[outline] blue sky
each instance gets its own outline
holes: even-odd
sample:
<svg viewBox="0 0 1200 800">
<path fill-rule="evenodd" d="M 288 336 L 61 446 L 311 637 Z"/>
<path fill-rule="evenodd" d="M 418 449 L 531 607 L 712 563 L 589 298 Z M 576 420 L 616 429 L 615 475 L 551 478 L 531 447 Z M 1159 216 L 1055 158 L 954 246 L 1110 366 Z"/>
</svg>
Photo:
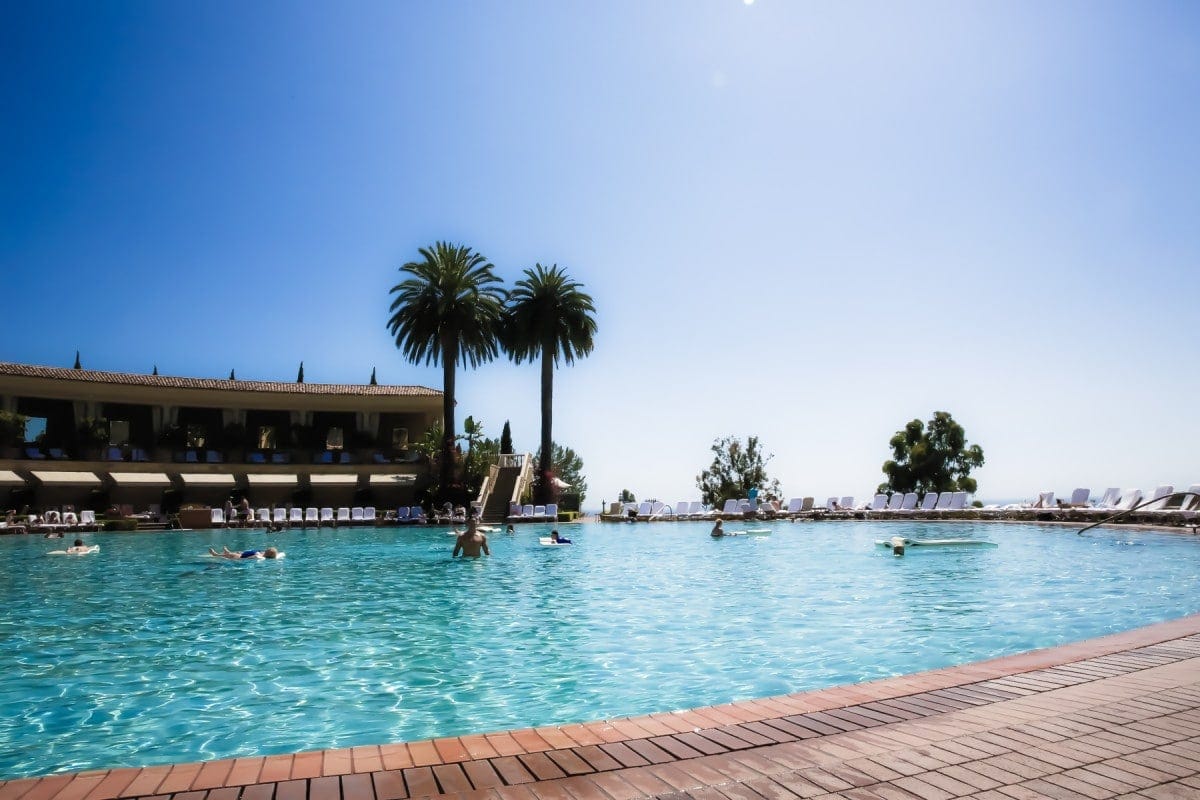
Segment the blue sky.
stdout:
<svg viewBox="0 0 1200 800">
<path fill-rule="evenodd" d="M 950 410 L 988 457 L 978 475 L 981 498 L 1031 497 L 1039 489 L 1200 483 L 1196 302 L 1200 289 L 1200 8 L 1191 3 L 810 3 L 679 2 L 265 3 L 4 3 L 0 9 L 0 265 L 6 301 L 0 320 L 0 359 L 69 367 L 78 348 L 88 368 L 199 376 L 292 380 L 302 359 L 309 382 L 365 382 L 374 366 L 382 382 L 440 386 L 440 371 L 403 362 L 386 330 L 388 291 L 419 247 L 443 239 L 476 247 L 509 283 L 535 262 L 564 266 L 597 300 L 599 332 L 593 356 L 557 374 L 555 436 L 583 455 L 592 505 L 624 488 L 671 501 L 699 496 L 694 482 L 717 436 L 759 434 L 786 495 L 869 494 L 881 480 L 889 436 L 910 419 Z M 472 413 L 494 436 L 509 418 L 518 447 L 537 447 L 538 368 L 501 361 L 459 375 L 459 420 Z"/>
</svg>

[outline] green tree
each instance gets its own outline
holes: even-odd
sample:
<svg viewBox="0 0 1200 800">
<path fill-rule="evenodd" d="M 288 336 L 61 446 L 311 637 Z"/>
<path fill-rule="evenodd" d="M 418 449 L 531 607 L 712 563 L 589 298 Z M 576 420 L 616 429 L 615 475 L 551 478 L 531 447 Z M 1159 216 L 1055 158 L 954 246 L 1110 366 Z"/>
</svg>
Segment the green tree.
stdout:
<svg viewBox="0 0 1200 800">
<path fill-rule="evenodd" d="M 503 310 L 504 293 L 491 263 L 468 247 L 439 242 L 432 247 L 419 249 L 421 260 L 407 263 L 399 269 L 405 279 L 389 290 L 393 297 L 388 327 L 398 347 L 409 362 L 441 365 L 443 370 L 443 429 L 439 481 L 440 491 L 446 492 L 454 480 L 454 423 L 456 367 L 460 365 L 474 367 L 492 360 L 498 352 L 498 337 Z"/>
<path fill-rule="evenodd" d="M 737 437 L 727 436 L 716 440 L 711 447 L 714 457 L 711 465 L 697 476 L 697 483 L 703 502 L 712 507 L 719 507 L 727 500 L 747 497 L 751 488 L 757 488 L 762 496 L 779 497 L 781 492 L 778 480 L 770 479 L 766 471 L 766 465 L 775 456 L 771 454 L 764 455 L 757 436 L 748 436 L 745 445 Z"/>
<path fill-rule="evenodd" d="M 629 489 L 622 489 L 618 497 L 618 500 L 623 503 L 630 502 L 636 502 L 636 496 Z"/>
<path fill-rule="evenodd" d="M 926 425 L 915 418 L 892 437 L 889 443 L 894 456 L 881 466 L 888 480 L 877 488 L 879 492 L 925 492 L 964 491 L 974 494 L 978 483 L 969 476 L 971 470 L 984 464 L 984 453 L 978 445 L 968 445 L 963 427 L 956 422 L 949 412 L 936 411 Z"/>
<path fill-rule="evenodd" d="M 541 431 L 537 482 L 535 488 L 535 503 L 545 503 L 553 499 L 552 440 L 553 373 L 559 359 L 569 365 L 578 357 L 584 357 L 592 351 L 596 329 L 592 297 L 581 291 L 581 286 L 555 265 L 548 269 L 538 264 L 532 269 L 527 269 L 510 294 L 503 329 L 504 347 L 515 363 L 541 358 Z"/>
<path fill-rule="evenodd" d="M 506 420 L 503 427 L 500 439 L 500 454 L 513 454 L 514 452 L 510 426 L 510 422 Z"/>
<path fill-rule="evenodd" d="M 552 447 L 551 468 L 554 476 L 564 483 L 569 484 L 571 491 L 578 494 L 581 505 L 587 493 L 587 485 L 586 476 L 582 474 L 583 464 L 582 459 L 572 448 L 553 443 Z M 538 457 L 540 462 L 541 454 L 539 450 Z"/>
</svg>

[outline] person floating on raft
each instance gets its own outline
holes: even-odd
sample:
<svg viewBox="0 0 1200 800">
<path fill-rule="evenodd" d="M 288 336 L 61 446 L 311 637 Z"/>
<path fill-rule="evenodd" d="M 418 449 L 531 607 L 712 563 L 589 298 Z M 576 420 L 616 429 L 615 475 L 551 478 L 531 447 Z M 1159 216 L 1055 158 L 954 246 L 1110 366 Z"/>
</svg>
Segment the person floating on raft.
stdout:
<svg viewBox="0 0 1200 800">
<path fill-rule="evenodd" d="M 227 547 L 223 547 L 223 551 L 219 552 L 210 547 L 209 550 L 211 556 L 233 560 L 250 559 L 275 559 L 279 557 L 277 549 L 273 547 L 269 547 L 262 551 L 253 549 L 240 552 L 230 551 Z"/>
</svg>

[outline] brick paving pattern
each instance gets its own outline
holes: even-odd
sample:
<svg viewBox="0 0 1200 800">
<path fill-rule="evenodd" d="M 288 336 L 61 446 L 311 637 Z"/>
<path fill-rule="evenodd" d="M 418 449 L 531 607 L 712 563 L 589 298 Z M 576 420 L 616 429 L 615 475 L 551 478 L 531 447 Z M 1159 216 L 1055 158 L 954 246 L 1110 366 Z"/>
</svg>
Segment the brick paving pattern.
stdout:
<svg viewBox="0 0 1200 800">
<path fill-rule="evenodd" d="M 1151 800 L 1200 798 L 1200 615 L 1074 645 L 869 683 L 650 716 L 378 746 L 143 768 L 125 768 L 0 782 L 0 800 L 404 800 L 433 797 L 457 800 L 780 800 L 842 798 L 849 800 L 941 800 L 963 797 L 997 800 L 1140 798 Z"/>
</svg>

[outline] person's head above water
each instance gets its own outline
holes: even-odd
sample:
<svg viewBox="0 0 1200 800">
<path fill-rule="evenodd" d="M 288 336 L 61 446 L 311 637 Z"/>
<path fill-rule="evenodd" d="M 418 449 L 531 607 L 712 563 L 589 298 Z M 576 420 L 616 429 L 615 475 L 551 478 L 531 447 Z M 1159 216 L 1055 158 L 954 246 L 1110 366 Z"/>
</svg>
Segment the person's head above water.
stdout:
<svg viewBox="0 0 1200 800">
<path fill-rule="evenodd" d="M 263 553 L 263 557 L 270 559 L 274 559 L 278 557 L 278 550 L 274 547 L 268 547 Z"/>
<path fill-rule="evenodd" d="M 84 545 L 84 543 L 82 539 L 78 538 L 74 540 L 74 546 L 79 547 L 85 546 Z"/>
<path fill-rule="evenodd" d="M 552 542 L 553 541 L 558 541 L 559 539 L 559 534 L 557 530 L 552 530 L 551 535 Z"/>
</svg>

